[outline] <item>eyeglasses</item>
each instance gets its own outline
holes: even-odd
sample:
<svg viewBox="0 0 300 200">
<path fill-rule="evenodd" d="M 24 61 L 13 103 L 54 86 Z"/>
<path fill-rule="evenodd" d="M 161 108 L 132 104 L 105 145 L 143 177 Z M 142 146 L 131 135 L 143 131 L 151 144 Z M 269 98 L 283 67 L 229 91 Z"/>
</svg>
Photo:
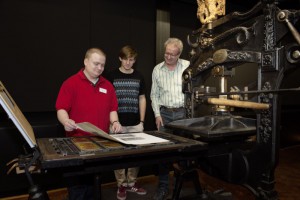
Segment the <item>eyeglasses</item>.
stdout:
<svg viewBox="0 0 300 200">
<path fill-rule="evenodd" d="M 175 57 L 179 55 L 181 53 L 179 52 L 176 54 L 166 53 L 166 51 L 164 55 L 167 57 L 170 56 L 171 57 Z"/>
</svg>

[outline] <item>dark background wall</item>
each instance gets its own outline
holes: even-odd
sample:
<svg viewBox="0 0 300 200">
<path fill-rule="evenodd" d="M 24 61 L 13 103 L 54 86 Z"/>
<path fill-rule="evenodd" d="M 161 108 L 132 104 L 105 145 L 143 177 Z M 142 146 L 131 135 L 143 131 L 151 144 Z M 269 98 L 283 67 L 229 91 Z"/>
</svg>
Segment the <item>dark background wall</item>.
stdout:
<svg viewBox="0 0 300 200">
<path fill-rule="evenodd" d="M 78 71 L 83 65 L 83 58 L 86 50 L 91 47 L 101 47 L 107 55 L 106 71 L 119 67 L 118 54 L 119 50 L 123 45 L 130 44 L 136 47 L 139 55 L 135 68 L 142 72 L 145 78 L 147 87 L 147 98 L 148 102 L 145 129 L 150 130 L 155 129 L 154 119 L 149 98 L 151 83 L 151 73 L 156 63 L 155 59 L 156 39 L 156 9 L 164 9 L 170 13 L 170 36 L 182 39 L 185 47 L 182 57 L 188 59 L 189 48 L 186 42 L 187 35 L 202 26 L 196 16 L 197 6 L 196 0 L 71 0 L 0 0 L 0 79 L 6 87 L 35 130 L 36 137 L 58 137 L 63 135 L 55 114 L 55 102 L 60 86 L 64 80 Z M 6 163 L 24 152 L 23 145 L 27 145 L 14 126 L 7 118 L 1 107 L 0 110 L 0 197 L 27 192 L 27 182 L 25 176 L 12 174 L 6 175 L 7 168 Z M 227 13 L 236 10 L 244 11 L 254 5 L 256 1 L 228 0 L 226 7 Z M 42 183 L 49 188 L 61 186 L 60 178 L 50 174 L 40 178 Z M 235 77 L 242 86 L 243 74 L 251 74 L 256 79 L 256 74 L 243 67 Z M 295 72 L 291 77 L 291 81 L 284 84 L 290 87 L 300 86 L 298 77 Z M 299 106 L 299 94 L 294 98 L 287 98 L 288 105 Z M 293 5 L 299 5 L 299 1 L 293 1 Z"/>
<path fill-rule="evenodd" d="M 101 47 L 107 55 L 106 71 L 119 66 L 118 54 L 121 47 L 128 44 L 135 46 L 139 54 L 135 67 L 143 73 L 147 86 L 147 97 L 149 102 L 149 97 L 152 70 L 155 64 L 155 35 L 156 13 L 156 1 L 141 0 L 137 1 L 124 0 L 7 0 L 0 0 L 0 22 L 1 26 L 0 33 L 0 79 L 34 128 L 36 137 L 54 137 L 63 136 L 55 115 L 55 102 L 60 86 L 65 79 L 78 72 L 83 65 L 84 54 L 89 47 Z M 0 197 L 15 194 L 27 192 L 28 184 L 24 175 L 17 176 L 14 171 L 9 175 L 5 175 L 8 169 L 6 163 L 24 152 L 25 141 L 15 127 L 7 118 L 6 114 L 0 107 L 0 136 L 1 140 L 0 151 Z M 60 186 L 62 182 L 59 177 L 50 174 L 43 178 L 42 184 Z M 154 124 L 150 103 L 148 103 L 147 112 L 148 112 L 147 123 L 148 129 L 153 129 Z"/>
<path fill-rule="evenodd" d="M 60 86 L 65 79 L 79 70 L 83 65 L 83 58 L 86 50 L 91 47 L 100 47 L 106 52 L 107 56 L 106 70 L 119 65 L 118 56 L 119 49 L 124 45 L 129 44 L 134 45 L 139 53 L 137 65 L 149 82 L 148 76 L 155 63 L 154 59 L 155 29 L 155 1 L 144 0 L 140 1 L 108 0 L 89 0 L 85 1 L 79 0 L 70 1 L 64 0 L 2 0 L 0 6 L 0 40 L 1 46 L 0 51 L 1 59 L 0 64 L 1 68 L 0 79 L 11 93 L 21 109 L 26 112 L 54 111 L 55 100 Z"/>
</svg>

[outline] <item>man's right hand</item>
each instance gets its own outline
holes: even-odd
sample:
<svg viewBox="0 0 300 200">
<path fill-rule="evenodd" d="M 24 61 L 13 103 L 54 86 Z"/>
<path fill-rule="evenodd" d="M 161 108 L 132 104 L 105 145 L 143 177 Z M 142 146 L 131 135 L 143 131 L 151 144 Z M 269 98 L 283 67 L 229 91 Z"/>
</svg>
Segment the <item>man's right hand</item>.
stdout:
<svg viewBox="0 0 300 200">
<path fill-rule="evenodd" d="M 68 119 L 64 122 L 63 126 L 64 124 L 64 129 L 67 131 L 72 131 L 76 129 L 77 127 L 77 126 L 74 120 L 70 119 Z"/>
<path fill-rule="evenodd" d="M 157 116 L 159 117 L 156 117 L 156 125 L 158 131 L 162 125 L 163 126 L 164 126 L 163 121 L 161 116 Z"/>
</svg>

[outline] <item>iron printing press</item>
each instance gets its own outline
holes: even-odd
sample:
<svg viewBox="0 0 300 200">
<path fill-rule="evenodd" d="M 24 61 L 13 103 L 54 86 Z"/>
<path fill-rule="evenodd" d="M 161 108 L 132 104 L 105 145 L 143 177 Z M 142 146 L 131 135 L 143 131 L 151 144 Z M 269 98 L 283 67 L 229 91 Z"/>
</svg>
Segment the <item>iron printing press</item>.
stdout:
<svg viewBox="0 0 300 200">
<path fill-rule="evenodd" d="M 293 72 L 299 66 L 300 54 L 300 48 L 299 21 L 300 11 L 284 9 L 280 7 L 286 1 L 266 0 L 261 0 L 252 8 L 245 12 L 233 12 L 224 16 L 225 12 L 225 0 L 203 1 L 199 0 L 197 16 L 204 25 L 187 36 L 187 41 L 191 49 L 190 65 L 184 72 L 182 76 L 183 82 L 183 91 L 185 95 L 185 107 L 187 111 L 186 119 L 175 121 L 165 125 L 176 133 L 193 139 L 206 142 L 209 146 L 205 156 L 199 155 L 197 166 L 209 174 L 231 183 L 241 184 L 251 190 L 257 199 L 279 199 L 278 195 L 275 189 L 275 183 L 274 172 L 278 162 L 280 123 L 281 95 L 299 92 L 299 88 L 281 88 L 284 77 Z M 243 85 L 232 85 L 234 79 L 241 79 L 240 75 L 245 79 L 249 78 L 248 69 L 255 70 L 255 79 Z"/>
</svg>

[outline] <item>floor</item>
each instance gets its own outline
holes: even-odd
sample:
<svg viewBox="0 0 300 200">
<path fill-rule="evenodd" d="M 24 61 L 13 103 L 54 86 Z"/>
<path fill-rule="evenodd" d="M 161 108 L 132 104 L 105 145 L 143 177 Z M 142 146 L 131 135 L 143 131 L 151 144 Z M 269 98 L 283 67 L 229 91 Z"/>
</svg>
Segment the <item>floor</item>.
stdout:
<svg viewBox="0 0 300 200">
<path fill-rule="evenodd" d="M 294 200 L 299 199 L 300 193 L 300 157 L 298 152 L 300 152 L 300 145 L 289 147 L 280 150 L 279 163 L 275 173 L 276 179 L 276 189 L 279 195 L 279 199 L 286 200 Z M 224 191 L 231 192 L 234 200 L 253 200 L 255 199 L 252 193 L 247 189 L 241 186 L 237 185 L 229 184 L 207 175 L 200 170 L 198 170 L 199 175 L 201 184 L 203 188 L 209 191 L 215 191 L 219 189 L 223 189 Z M 127 194 L 127 200 L 146 200 L 151 198 L 155 190 L 155 186 L 157 182 L 157 178 L 154 176 L 148 176 L 139 178 L 139 183 L 149 192 L 145 195 L 139 195 L 131 193 Z M 109 200 L 116 199 L 116 192 L 117 188 L 115 183 L 111 183 L 107 184 L 102 184 L 102 200 Z M 50 200 L 62 200 L 66 198 L 67 194 L 65 188 L 56 190 L 48 191 L 48 193 Z M 180 195 L 185 199 L 191 199 L 186 197 L 191 196 L 195 193 L 191 183 L 184 183 L 183 189 Z M 27 200 L 28 196 L 26 194 L 21 196 L 11 197 L 7 198 L 3 198 L 0 200 Z M 171 175 L 171 183 L 173 182 L 172 173 Z"/>
</svg>

